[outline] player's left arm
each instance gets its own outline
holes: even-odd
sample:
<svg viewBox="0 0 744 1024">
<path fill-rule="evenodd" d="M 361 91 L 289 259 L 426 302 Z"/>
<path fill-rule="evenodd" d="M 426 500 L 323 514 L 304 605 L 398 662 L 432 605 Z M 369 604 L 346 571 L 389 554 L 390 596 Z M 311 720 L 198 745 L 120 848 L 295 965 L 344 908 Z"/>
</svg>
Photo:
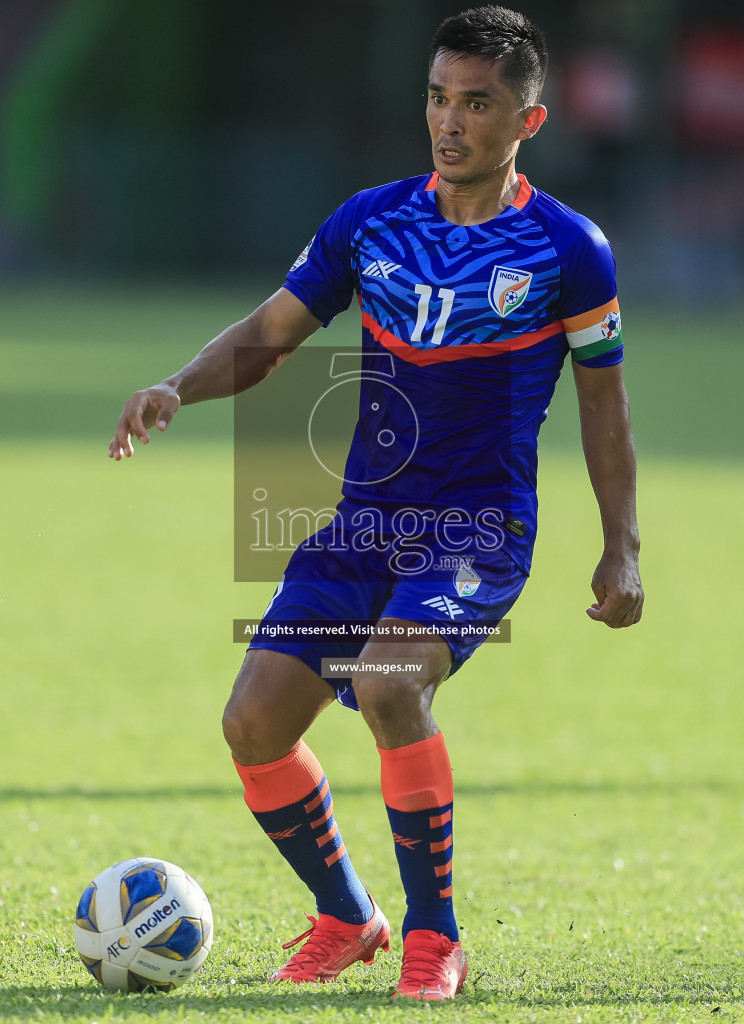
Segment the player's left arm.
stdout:
<svg viewBox="0 0 744 1024">
<path fill-rule="evenodd" d="M 604 537 L 604 550 L 591 583 L 596 601 L 586 612 L 591 618 L 615 628 L 633 625 L 641 619 L 644 596 L 639 569 L 640 542 L 636 513 L 636 459 L 630 421 L 628 400 L 622 374 L 622 364 L 603 367 L 588 367 L 574 361 L 573 368 L 578 398 L 583 448 L 590 479 L 598 502 Z"/>
</svg>

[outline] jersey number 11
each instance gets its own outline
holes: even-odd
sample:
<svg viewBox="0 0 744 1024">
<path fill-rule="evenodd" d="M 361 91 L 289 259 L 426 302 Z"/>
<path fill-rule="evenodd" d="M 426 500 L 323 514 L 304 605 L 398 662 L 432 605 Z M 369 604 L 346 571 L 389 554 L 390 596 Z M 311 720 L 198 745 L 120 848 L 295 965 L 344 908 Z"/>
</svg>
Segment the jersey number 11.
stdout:
<svg viewBox="0 0 744 1024">
<path fill-rule="evenodd" d="M 419 296 L 417 318 L 416 324 L 411 339 L 411 343 L 420 343 L 422 339 L 422 334 L 427 324 L 431 297 L 433 290 L 431 286 L 424 284 L 416 284 L 415 291 Z M 451 289 L 440 287 L 437 294 L 442 303 L 440 312 L 434 328 L 431 344 L 435 346 L 441 343 L 448 319 L 452 309 L 455 297 L 455 291 Z"/>
</svg>

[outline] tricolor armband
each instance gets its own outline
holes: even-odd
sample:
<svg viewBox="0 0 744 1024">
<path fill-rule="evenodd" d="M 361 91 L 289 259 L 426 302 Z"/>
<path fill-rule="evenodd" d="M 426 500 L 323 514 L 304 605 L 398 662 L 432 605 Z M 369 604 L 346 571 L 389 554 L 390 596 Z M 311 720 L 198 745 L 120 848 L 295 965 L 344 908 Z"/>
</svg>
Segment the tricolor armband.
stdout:
<svg viewBox="0 0 744 1024">
<path fill-rule="evenodd" d="M 622 343 L 621 321 L 617 297 L 609 302 L 588 312 L 576 316 L 563 319 L 564 328 L 573 360 L 583 361 L 605 353 L 619 347 Z"/>
</svg>

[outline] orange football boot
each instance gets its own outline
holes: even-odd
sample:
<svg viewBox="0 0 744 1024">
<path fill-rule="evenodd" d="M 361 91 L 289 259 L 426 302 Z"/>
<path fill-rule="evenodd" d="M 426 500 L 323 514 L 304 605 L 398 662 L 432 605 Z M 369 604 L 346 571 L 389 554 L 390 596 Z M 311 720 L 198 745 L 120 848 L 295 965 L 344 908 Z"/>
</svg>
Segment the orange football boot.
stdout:
<svg viewBox="0 0 744 1024">
<path fill-rule="evenodd" d="M 392 995 L 421 1000 L 443 1000 L 452 998 L 462 990 L 468 971 L 468 962 L 459 942 L 453 942 L 445 935 L 429 930 L 418 929 L 410 931 L 405 938 L 401 978 Z"/>
<path fill-rule="evenodd" d="M 341 972 L 357 961 L 371 964 L 378 949 L 389 950 L 390 928 L 387 919 L 372 900 L 373 916 L 367 923 L 357 926 L 345 923 L 330 915 L 321 914 L 316 918 L 305 915 L 312 924 L 309 930 L 282 946 L 287 950 L 304 939 L 308 939 L 300 950 L 292 956 L 284 966 L 271 975 L 270 981 L 290 980 L 297 983 L 308 982 L 328 982 L 336 979 Z"/>
</svg>

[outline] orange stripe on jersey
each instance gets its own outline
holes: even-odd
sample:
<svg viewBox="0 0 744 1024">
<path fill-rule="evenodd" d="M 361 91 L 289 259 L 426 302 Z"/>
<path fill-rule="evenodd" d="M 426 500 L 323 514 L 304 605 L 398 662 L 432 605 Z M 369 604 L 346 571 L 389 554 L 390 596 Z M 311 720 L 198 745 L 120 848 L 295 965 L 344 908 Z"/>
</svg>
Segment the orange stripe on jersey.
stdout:
<svg viewBox="0 0 744 1024">
<path fill-rule="evenodd" d="M 486 357 L 524 349 L 563 332 L 563 321 L 557 320 L 536 331 L 526 333 L 511 339 L 505 339 L 501 341 L 448 346 L 444 348 L 416 349 L 382 327 L 367 313 L 362 311 L 362 323 L 371 333 L 375 339 L 395 354 L 408 361 L 420 365 L 428 365 L 438 362 L 456 361 L 461 359 Z"/>
<path fill-rule="evenodd" d="M 433 829 L 440 827 L 448 823 L 452 820 L 452 810 L 448 810 L 442 815 L 434 816 L 430 816 L 429 821 L 429 827 Z"/>
<path fill-rule="evenodd" d="M 435 171 L 431 176 L 425 188 L 425 191 L 433 191 L 436 189 L 439 179 L 438 172 Z"/>
<path fill-rule="evenodd" d="M 450 898 L 452 895 L 453 889 L 452 885 L 448 887 L 440 890 L 439 893 L 440 898 Z"/>
<path fill-rule="evenodd" d="M 612 312 L 619 312 L 619 304 L 616 296 L 609 302 L 601 306 L 582 314 L 576 316 L 563 319 L 562 323 L 567 333 L 574 333 L 602 322 L 607 313 Z"/>
<path fill-rule="evenodd" d="M 346 853 L 345 847 L 342 843 L 332 854 L 325 858 L 325 861 L 328 867 L 330 867 L 342 858 Z"/>
<path fill-rule="evenodd" d="M 442 877 L 446 875 L 451 871 L 452 867 L 452 858 L 445 865 L 437 866 L 436 865 L 434 869 L 436 877 Z"/>
<path fill-rule="evenodd" d="M 333 839 L 338 834 L 339 830 L 338 824 L 334 821 L 334 823 L 330 830 L 322 836 L 316 840 L 316 842 L 319 848 L 325 845 Z"/>
<path fill-rule="evenodd" d="M 305 805 L 305 810 L 308 814 L 315 810 L 324 800 L 329 791 L 329 785 L 327 779 L 326 779 L 320 791 L 316 797 Z"/>
<path fill-rule="evenodd" d="M 511 205 L 517 209 L 522 210 L 532 196 L 532 188 L 526 178 L 521 174 L 516 174 L 520 182 L 520 187 L 517 195 Z"/>
</svg>

